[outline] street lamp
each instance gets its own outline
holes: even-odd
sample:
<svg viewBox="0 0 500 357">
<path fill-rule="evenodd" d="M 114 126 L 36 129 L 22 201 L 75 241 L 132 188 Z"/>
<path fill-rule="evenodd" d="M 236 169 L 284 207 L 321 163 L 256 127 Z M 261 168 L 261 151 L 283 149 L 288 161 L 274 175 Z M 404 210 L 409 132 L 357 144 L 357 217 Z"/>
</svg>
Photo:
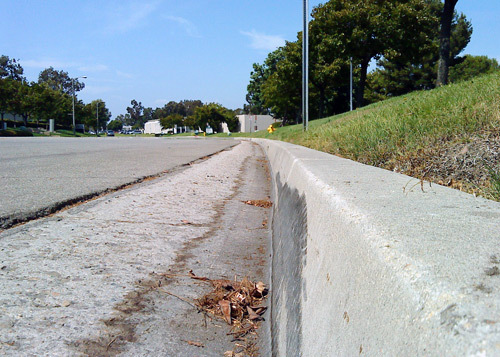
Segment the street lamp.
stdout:
<svg viewBox="0 0 500 357">
<path fill-rule="evenodd" d="M 72 94 L 73 99 L 72 104 L 72 110 L 73 128 L 73 134 L 75 137 L 76 133 L 75 114 L 75 96 L 74 81 L 77 79 L 81 78 L 85 79 L 88 77 L 86 76 L 83 76 L 79 77 L 70 79 L 72 80 Z"/>
<path fill-rule="evenodd" d="M 96 105 L 97 103 L 96 114 L 96 136 L 100 136 L 98 134 L 99 117 L 98 119 L 99 102 L 97 100 Z"/>
<path fill-rule="evenodd" d="M 304 130 L 307 131 L 309 123 L 309 90 L 308 86 L 309 80 L 309 47 L 308 38 L 309 10 L 309 4 L 308 0 L 303 0 L 303 26 L 302 49 L 302 76 L 303 74 L 302 83 L 302 103 L 303 125 Z"/>
</svg>

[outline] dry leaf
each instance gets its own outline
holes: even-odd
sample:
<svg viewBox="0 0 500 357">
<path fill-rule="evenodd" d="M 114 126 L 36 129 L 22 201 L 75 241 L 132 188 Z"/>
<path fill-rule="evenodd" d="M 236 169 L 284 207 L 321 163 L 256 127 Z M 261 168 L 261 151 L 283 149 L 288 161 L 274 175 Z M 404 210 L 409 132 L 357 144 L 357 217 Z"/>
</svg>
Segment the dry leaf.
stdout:
<svg viewBox="0 0 500 357">
<path fill-rule="evenodd" d="M 231 306 L 229 301 L 225 300 L 221 300 L 220 302 L 219 300 L 219 305 L 222 311 L 223 316 L 225 321 L 230 325 L 231 325 Z"/>
<path fill-rule="evenodd" d="M 209 281 L 210 279 L 206 277 L 200 277 L 195 275 L 191 269 L 188 273 L 188 274 L 192 279 L 205 281 Z"/>
<path fill-rule="evenodd" d="M 190 345 L 198 347 L 205 347 L 204 344 L 203 344 L 199 342 L 193 341 L 187 340 L 189 341 L 184 341 L 186 342 Z"/>
<path fill-rule="evenodd" d="M 254 320 L 262 318 L 253 310 L 253 309 L 248 306 L 247 305 L 247 309 L 248 315 L 250 320 Z"/>
<path fill-rule="evenodd" d="M 246 200 L 248 201 L 243 201 L 245 204 L 252 205 L 257 207 L 268 208 L 272 206 L 272 202 L 267 200 Z"/>
<path fill-rule="evenodd" d="M 262 294 L 266 288 L 265 284 L 263 282 L 259 282 L 256 284 L 256 288 L 259 293 Z"/>
</svg>

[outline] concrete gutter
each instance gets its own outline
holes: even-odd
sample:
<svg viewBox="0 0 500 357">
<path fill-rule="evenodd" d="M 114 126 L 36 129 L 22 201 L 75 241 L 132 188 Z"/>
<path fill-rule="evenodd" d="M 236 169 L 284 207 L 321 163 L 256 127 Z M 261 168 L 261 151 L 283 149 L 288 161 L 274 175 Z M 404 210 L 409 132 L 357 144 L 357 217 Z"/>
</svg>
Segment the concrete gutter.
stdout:
<svg viewBox="0 0 500 357">
<path fill-rule="evenodd" d="M 390 355 L 478 355 L 500 355 L 500 204 L 437 185 L 422 184 L 413 178 L 283 142 L 255 139 L 265 149 L 272 170 L 274 197 L 273 219 L 272 324 L 273 355 L 283 356 Z"/>
</svg>

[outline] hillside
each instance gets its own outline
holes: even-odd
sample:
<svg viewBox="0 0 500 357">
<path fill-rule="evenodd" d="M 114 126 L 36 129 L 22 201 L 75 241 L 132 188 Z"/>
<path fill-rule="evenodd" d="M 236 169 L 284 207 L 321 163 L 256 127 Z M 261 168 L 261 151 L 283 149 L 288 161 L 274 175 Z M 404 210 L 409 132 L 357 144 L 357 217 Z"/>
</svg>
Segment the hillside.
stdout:
<svg viewBox="0 0 500 357">
<path fill-rule="evenodd" d="M 300 125 L 281 128 L 272 134 L 258 133 L 262 137 L 287 141 L 368 164 L 403 173 L 417 178 L 451 187 L 500 201 L 500 71 L 465 82 L 450 85 L 429 91 L 413 93 L 367 106 L 352 112 L 310 122 L 310 130 L 305 134 Z"/>
</svg>

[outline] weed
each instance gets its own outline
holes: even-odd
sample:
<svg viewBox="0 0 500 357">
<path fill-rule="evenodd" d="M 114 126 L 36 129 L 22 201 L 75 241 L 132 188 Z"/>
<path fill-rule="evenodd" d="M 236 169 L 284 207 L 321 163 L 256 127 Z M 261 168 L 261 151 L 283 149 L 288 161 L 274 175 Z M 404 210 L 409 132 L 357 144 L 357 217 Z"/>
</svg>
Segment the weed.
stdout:
<svg viewBox="0 0 500 357">
<path fill-rule="evenodd" d="M 493 198 L 498 201 L 500 201 L 500 170 L 496 170 L 490 167 L 488 167 L 488 171 L 490 175 L 490 185 L 491 183 L 490 189 L 490 193 Z"/>
</svg>

